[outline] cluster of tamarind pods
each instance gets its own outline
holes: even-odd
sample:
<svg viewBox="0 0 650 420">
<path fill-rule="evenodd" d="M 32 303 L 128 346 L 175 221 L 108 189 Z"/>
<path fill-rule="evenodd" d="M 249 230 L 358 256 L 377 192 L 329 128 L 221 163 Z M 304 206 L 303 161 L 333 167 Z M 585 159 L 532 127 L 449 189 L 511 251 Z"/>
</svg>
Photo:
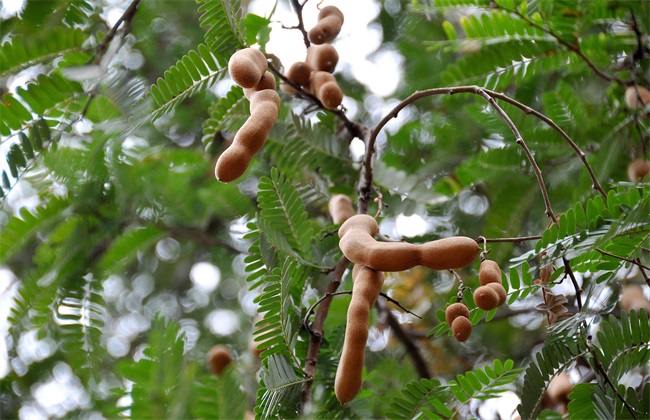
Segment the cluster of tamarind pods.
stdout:
<svg viewBox="0 0 650 420">
<path fill-rule="evenodd" d="M 394 272 L 407 270 L 419 265 L 435 270 L 447 270 L 465 267 L 475 260 L 480 251 L 477 242 L 472 238 L 460 236 L 444 238 L 421 244 L 414 244 L 403 242 L 378 242 L 373 238 L 379 234 L 379 227 L 375 218 L 365 214 L 356 214 L 351 201 L 347 196 L 336 194 L 330 199 L 329 210 L 334 223 L 342 223 L 338 231 L 339 239 L 339 247 L 346 258 L 355 264 L 352 271 L 353 284 L 351 301 L 348 309 L 345 337 L 339 365 L 337 369 L 334 386 L 337 399 L 343 404 L 353 399 L 361 388 L 366 343 L 368 338 L 369 312 L 380 294 L 384 281 L 383 272 Z M 474 300 L 479 308 L 489 310 L 501 305 L 506 302 L 506 292 L 501 283 L 501 270 L 494 261 L 484 260 L 481 265 L 479 276 L 480 287 L 474 292 Z M 469 320 L 469 308 L 460 302 L 448 306 L 446 313 L 446 320 L 451 327 L 454 337 L 459 341 L 466 341 L 470 334 L 472 326 Z"/>
</svg>

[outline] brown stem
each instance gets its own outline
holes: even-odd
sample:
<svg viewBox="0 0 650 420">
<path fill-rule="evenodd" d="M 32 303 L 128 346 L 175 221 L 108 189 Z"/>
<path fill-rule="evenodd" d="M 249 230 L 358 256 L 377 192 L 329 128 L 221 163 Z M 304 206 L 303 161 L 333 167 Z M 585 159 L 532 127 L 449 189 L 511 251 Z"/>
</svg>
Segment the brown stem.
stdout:
<svg viewBox="0 0 650 420">
<path fill-rule="evenodd" d="M 298 0 L 291 0 L 291 3 L 295 11 L 298 18 L 298 25 L 294 28 L 299 30 L 302 34 L 304 43 L 306 48 L 310 48 L 310 43 L 307 32 L 304 27 L 303 14 L 302 12 L 304 7 L 308 0 L 301 4 Z"/>
<path fill-rule="evenodd" d="M 582 290 L 578 284 L 575 276 L 572 269 L 569 261 L 564 257 L 562 257 L 563 263 L 564 263 L 566 272 L 570 278 L 576 294 L 576 300 L 579 312 L 582 310 L 582 305 L 581 294 Z"/>
<path fill-rule="evenodd" d="M 332 300 L 332 296 L 328 296 L 318 307 L 312 327 L 304 370 L 308 379 L 302 392 L 302 404 L 304 406 L 310 402 L 312 398 L 312 388 L 318 361 L 317 360 L 323 335 L 323 328 L 325 320 L 328 314 L 329 308 Z M 348 266 L 349 262 L 344 255 L 337 263 L 329 284 L 326 290 L 326 294 L 331 294 L 335 293 L 340 285 L 343 275 Z"/>
<path fill-rule="evenodd" d="M 641 264 L 639 260 L 634 260 L 630 259 L 607 252 L 599 248 L 596 248 L 597 251 L 602 254 L 608 256 L 624 261 L 625 261 L 638 266 L 640 269 L 645 270 L 643 269 L 650 271 L 650 267 L 644 266 L 646 265 Z"/>
<path fill-rule="evenodd" d="M 413 338 L 405 331 L 397 320 L 387 307 L 385 302 L 379 299 L 376 304 L 378 308 L 386 317 L 386 321 L 397 338 L 404 346 L 413 363 L 416 370 L 420 378 L 425 378 L 430 379 L 432 376 L 428 366 L 421 354 L 418 346 Z"/>
<path fill-rule="evenodd" d="M 113 39 L 117 33 L 118 29 L 124 24 L 124 31 L 123 38 L 129 33 L 131 22 L 135 16 L 139 4 L 141 0 L 133 0 L 129 6 L 107 34 L 105 36 L 97 47 L 96 52 L 91 61 L 99 62 L 106 51 L 108 45 Z"/>
<path fill-rule="evenodd" d="M 484 241 L 488 243 L 500 243 L 504 242 L 521 243 L 525 241 L 529 241 L 538 240 L 543 236 L 537 235 L 535 236 L 516 237 L 508 238 L 488 238 L 476 239 L 476 242 L 480 244 Z"/>
<path fill-rule="evenodd" d="M 572 44 L 561 38 L 557 34 L 551 30 L 541 26 L 529 19 L 518 11 L 509 9 L 508 8 L 497 5 L 497 8 L 504 10 L 517 16 L 531 26 L 539 30 L 540 30 L 554 38 L 557 42 L 580 57 L 588 67 L 592 69 L 596 75 L 610 82 L 615 82 L 623 86 L 626 84 L 623 81 L 615 76 L 611 76 L 598 69 L 594 63 L 582 52 L 578 44 Z"/>
</svg>

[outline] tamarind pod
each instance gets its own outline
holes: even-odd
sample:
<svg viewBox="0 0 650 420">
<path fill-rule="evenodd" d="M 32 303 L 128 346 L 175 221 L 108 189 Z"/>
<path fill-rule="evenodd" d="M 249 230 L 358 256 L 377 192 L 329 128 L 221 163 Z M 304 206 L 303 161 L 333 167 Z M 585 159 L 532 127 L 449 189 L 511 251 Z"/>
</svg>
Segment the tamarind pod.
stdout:
<svg viewBox="0 0 650 420">
<path fill-rule="evenodd" d="M 305 61 L 313 70 L 320 71 L 325 71 L 329 73 L 333 72 L 339 60 L 339 55 L 335 48 L 327 43 L 322 45 L 313 45 L 308 48 Z"/>
<path fill-rule="evenodd" d="M 312 74 L 310 81 L 310 88 L 313 93 L 323 104 L 328 109 L 335 110 L 342 101 L 343 94 L 336 81 L 336 79 L 332 74 L 325 71 L 317 71 Z"/>
<path fill-rule="evenodd" d="M 297 93 L 297 91 L 290 85 L 286 83 L 282 82 L 280 85 L 280 90 L 284 93 L 288 95 L 293 95 Z"/>
<path fill-rule="evenodd" d="M 311 74 L 309 86 L 315 95 L 318 96 L 318 93 L 323 85 L 327 83 L 332 82 L 336 83 L 336 79 L 331 73 L 324 71 L 316 71 Z"/>
<path fill-rule="evenodd" d="M 209 368 L 215 376 L 219 376 L 227 366 L 231 363 L 233 359 L 229 348 L 223 345 L 215 345 L 209 351 L 206 356 Z"/>
<path fill-rule="evenodd" d="M 267 89 L 251 94 L 250 107 L 251 115 L 236 134 L 230 147 L 223 152 L 218 159 L 215 169 L 215 177 L 222 182 L 231 182 L 243 175 L 253 157 L 263 146 L 278 116 L 279 96 L 275 90 Z"/>
<path fill-rule="evenodd" d="M 459 236 L 435 240 L 421 245 L 421 261 L 419 264 L 434 270 L 444 270 L 460 268 L 471 264 L 475 259 L 479 252 L 479 247 L 475 240 L 471 238 Z"/>
<path fill-rule="evenodd" d="M 467 306 L 462 303 L 458 302 L 452 304 L 446 308 L 445 313 L 445 318 L 446 322 L 450 327 L 454 320 L 458 317 L 462 317 L 469 318 L 470 312 Z"/>
<path fill-rule="evenodd" d="M 643 179 L 650 171 L 650 161 L 641 158 L 633 160 L 628 167 L 628 178 L 634 182 L 638 180 Z"/>
<path fill-rule="evenodd" d="M 479 251 L 478 245 L 473 239 L 465 237 L 453 237 L 436 240 L 420 245 L 416 245 L 403 242 L 378 242 L 373 238 L 379 231 L 376 220 L 369 215 L 354 215 L 342 224 L 339 230 L 339 247 L 345 256 L 354 263 L 361 264 L 380 271 L 402 271 L 421 265 L 436 270 L 443 270 L 463 267 L 471 263 L 476 257 Z"/>
<path fill-rule="evenodd" d="M 628 108 L 632 110 L 645 107 L 646 105 L 650 104 L 650 91 L 642 86 L 629 86 L 625 92 L 625 101 Z"/>
<path fill-rule="evenodd" d="M 344 20 L 344 16 L 342 12 L 335 6 L 326 6 L 321 9 L 320 10 L 317 18 L 318 20 L 319 21 L 329 16 L 335 16 L 339 18 L 343 24 Z"/>
<path fill-rule="evenodd" d="M 253 88 L 259 83 L 267 69 L 268 65 L 266 58 L 261 51 L 251 48 L 245 48 L 234 53 L 231 57 L 228 64 L 229 73 L 234 82 L 244 88 Z"/>
<path fill-rule="evenodd" d="M 276 86 L 276 81 L 274 76 L 270 72 L 266 71 L 256 86 L 252 88 L 245 88 L 244 93 L 247 99 L 251 99 L 253 93 L 265 90 L 275 90 L 277 85 Z"/>
<path fill-rule="evenodd" d="M 498 298 L 497 306 L 501 306 L 506 302 L 507 298 L 507 293 L 505 289 L 501 283 L 492 282 L 494 283 L 489 283 L 484 286 L 492 288 L 491 289 L 497 294 Z"/>
<path fill-rule="evenodd" d="M 473 297 L 476 304 L 479 308 L 487 311 L 495 308 L 498 306 L 499 298 L 495 290 L 488 286 L 479 286 L 474 292 Z"/>
<path fill-rule="evenodd" d="M 368 335 L 369 313 L 380 293 L 384 282 L 384 277 L 382 273 L 360 265 L 358 269 L 353 269 L 354 282 L 352 292 L 352 298 L 348 310 L 345 337 L 340 361 L 336 373 L 334 386 L 336 396 L 340 403 L 344 404 L 352 400 L 358 393 L 362 385 L 362 374 L 365 357 L 365 351 Z"/>
<path fill-rule="evenodd" d="M 289 80 L 299 86 L 305 86 L 309 84 L 310 79 L 311 75 L 314 70 L 310 65 L 304 62 L 295 62 L 289 68 L 286 75 Z"/>
<path fill-rule="evenodd" d="M 308 33 L 309 40 L 314 44 L 318 45 L 323 44 L 332 40 L 340 33 L 343 22 L 337 15 L 329 15 L 319 20 L 316 26 L 313 27 Z"/>
<path fill-rule="evenodd" d="M 496 262 L 491 260 L 484 260 L 481 264 L 479 270 L 479 283 L 482 285 L 486 285 L 490 283 L 497 283 L 502 284 L 502 277 L 500 268 Z"/>
<path fill-rule="evenodd" d="M 335 194 L 330 198 L 328 206 L 329 212 L 335 224 L 341 223 L 345 221 L 351 217 L 356 214 L 351 200 L 348 196 L 341 194 Z"/>
<path fill-rule="evenodd" d="M 458 317 L 454 319 L 451 325 L 452 333 L 455 339 L 460 342 L 464 342 L 470 337 L 472 329 L 472 325 L 470 320 L 465 317 Z"/>
</svg>

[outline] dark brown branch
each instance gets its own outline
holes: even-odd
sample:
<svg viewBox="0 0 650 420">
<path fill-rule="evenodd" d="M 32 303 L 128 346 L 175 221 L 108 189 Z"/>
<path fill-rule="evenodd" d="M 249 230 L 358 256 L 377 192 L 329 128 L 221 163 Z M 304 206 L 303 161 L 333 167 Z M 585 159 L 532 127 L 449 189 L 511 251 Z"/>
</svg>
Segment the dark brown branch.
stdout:
<svg viewBox="0 0 650 420">
<path fill-rule="evenodd" d="M 508 103 L 520 109 L 529 115 L 532 115 L 546 123 L 550 127 L 560 134 L 575 152 L 582 162 L 588 172 L 592 182 L 592 188 L 598 191 L 606 201 L 608 196 L 600 184 L 593 170 L 587 160 L 586 155 L 564 130 L 558 126 L 555 122 L 543 114 L 501 93 L 493 91 L 487 90 L 486 91 L 489 95 L 493 97 Z"/>
<path fill-rule="evenodd" d="M 298 25 L 290 29 L 298 29 L 302 34 L 304 43 L 306 48 L 310 48 L 310 43 L 307 32 L 304 27 L 303 14 L 302 12 L 304 7 L 308 0 L 301 4 L 298 0 L 291 0 L 291 3 L 295 11 L 298 18 Z"/>
<path fill-rule="evenodd" d="M 583 310 L 582 309 L 582 303 L 581 294 L 582 290 L 578 284 L 574 273 L 572 269 L 569 261 L 564 257 L 562 257 L 563 263 L 564 263 L 566 272 L 571 280 L 573 286 L 575 290 L 576 296 L 576 301 L 579 311 Z"/>
<path fill-rule="evenodd" d="M 138 6 L 141 0 L 133 0 L 129 6 L 107 34 L 104 37 L 99 45 L 97 46 L 95 55 L 91 61 L 99 62 L 106 51 L 109 43 L 113 40 L 122 24 L 124 24 L 124 32 L 121 37 L 124 38 L 130 31 L 130 25 L 137 11 Z"/>
<path fill-rule="evenodd" d="M 609 75 L 597 68 L 597 67 L 581 50 L 578 44 L 572 44 L 561 38 L 553 31 L 539 25 L 516 10 L 512 10 L 502 6 L 497 5 L 496 7 L 513 14 L 517 16 L 531 26 L 539 30 L 540 30 L 554 38 L 558 43 L 574 53 L 584 61 L 587 66 L 593 70 L 596 75 L 609 82 L 615 82 L 623 86 L 626 84 L 620 79 L 614 76 Z"/>
<path fill-rule="evenodd" d="M 331 295 L 320 304 L 316 313 L 310 337 L 304 371 L 308 379 L 302 392 L 302 402 L 303 406 L 311 402 L 313 382 L 318 362 L 317 360 L 323 335 L 323 328 L 325 320 L 328 314 L 329 309 L 332 299 Z M 336 267 L 325 293 L 330 295 L 336 292 L 341 282 L 343 276 L 348 266 L 349 262 L 344 255 L 337 263 Z"/>
<path fill-rule="evenodd" d="M 404 345 L 408 355 L 409 355 L 420 378 L 425 378 L 430 379 L 432 376 L 429 368 L 426 362 L 422 356 L 420 350 L 413 337 L 410 336 L 402 327 L 395 317 L 387 307 L 385 302 L 378 299 L 377 304 L 378 309 L 386 316 L 387 323 L 399 341 Z"/>
<path fill-rule="evenodd" d="M 362 171 L 365 180 L 372 179 L 372 173 L 374 161 L 374 147 L 378 134 L 389 121 L 397 116 L 402 109 L 419 99 L 430 96 L 446 94 L 452 95 L 458 93 L 470 93 L 478 95 L 485 99 L 488 103 L 507 124 L 515 136 L 517 144 L 522 148 L 533 169 L 541 191 L 546 208 L 545 212 L 550 219 L 557 224 L 557 219 L 552 209 L 546 188 L 543 179 L 542 174 L 532 154 L 523 139 L 518 129 L 509 117 L 497 103 L 495 99 L 491 96 L 492 92 L 477 86 L 459 86 L 461 87 L 441 88 L 435 88 L 416 92 L 405 99 L 392 109 L 377 125 L 371 132 L 368 140 L 366 143 L 366 157 L 364 160 Z M 367 197 L 359 197 L 361 203 L 362 198 L 367 201 L 371 192 L 367 191 Z"/>
<path fill-rule="evenodd" d="M 624 261 L 625 261 L 638 266 L 641 269 L 650 271 L 650 267 L 644 265 L 639 262 L 641 261 L 630 259 L 610 253 L 599 248 L 596 248 L 597 251 L 602 254 L 608 256 Z"/>
</svg>

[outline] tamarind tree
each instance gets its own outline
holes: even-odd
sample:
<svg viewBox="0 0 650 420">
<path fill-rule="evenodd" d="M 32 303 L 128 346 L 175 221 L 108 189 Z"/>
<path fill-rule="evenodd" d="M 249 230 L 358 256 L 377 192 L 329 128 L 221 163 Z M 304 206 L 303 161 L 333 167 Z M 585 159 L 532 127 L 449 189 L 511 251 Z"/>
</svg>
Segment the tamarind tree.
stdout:
<svg viewBox="0 0 650 420">
<path fill-rule="evenodd" d="M 648 152 L 650 133 L 650 3 L 642 1 L 589 0 L 254 1 L 226 0 L 168 1 L 4 0 L 0 9 L 0 172 L 0 418 L 65 417 L 242 418 L 246 417 L 365 418 L 650 418 L 650 194 Z M 352 285 L 352 265 L 340 249 L 338 227 L 352 212 L 374 216 L 380 229 L 360 239 L 364 251 L 381 250 L 373 259 L 405 270 L 359 276 L 384 280 L 378 299 L 376 287 L 356 308 L 372 307 L 354 328 L 368 329 L 368 340 L 347 345 L 365 365 L 351 368 L 363 383 L 340 403 L 335 394 L 335 377 L 345 382 L 347 371 L 337 372 L 344 341 Z M 246 151 L 247 170 L 227 184 L 214 179 L 215 163 L 247 120 L 256 118 L 244 89 L 232 82 L 227 69 L 231 55 L 247 47 L 263 52 L 255 80 L 270 71 L 263 89 L 277 89 L 282 103 L 269 102 L 273 113 L 253 151 Z M 474 239 L 481 256 L 462 268 L 435 270 L 417 265 L 432 258 L 418 255 L 410 265 L 410 246 L 457 236 Z M 474 301 L 481 259 L 495 261 L 506 297 L 504 305 L 483 311 Z M 303 60 L 313 40 L 328 41 L 327 56 L 312 53 L 299 82 L 287 73 L 293 62 Z M 345 217 L 329 215 L 327 202 L 336 194 L 348 196 Z M 458 318 L 463 325 L 455 340 L 448 323 Z M 450 302 L 464 305 L 456 315 L 445 317 Z"/>
</svg>

